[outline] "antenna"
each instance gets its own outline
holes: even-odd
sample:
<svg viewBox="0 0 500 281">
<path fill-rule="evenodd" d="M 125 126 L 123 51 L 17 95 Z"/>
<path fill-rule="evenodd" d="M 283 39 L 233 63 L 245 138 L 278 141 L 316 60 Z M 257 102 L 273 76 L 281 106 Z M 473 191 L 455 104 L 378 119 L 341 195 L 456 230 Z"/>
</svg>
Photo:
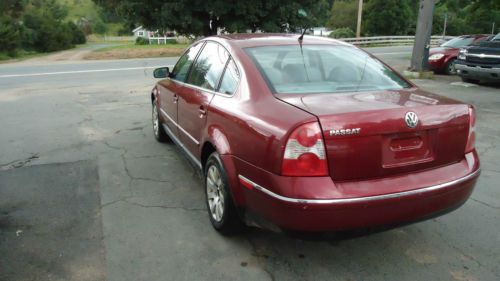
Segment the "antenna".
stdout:
<svg viewBox="0 0 500 281">
<path fill-rule="evenodd" d="M 304 27 L 304 29 L 302 33 L 298 39 L 300 45 L 302 45 L 303 38 L 305 34 L 306 30 L 307 32 L 307 27 Z"/>
</svg>

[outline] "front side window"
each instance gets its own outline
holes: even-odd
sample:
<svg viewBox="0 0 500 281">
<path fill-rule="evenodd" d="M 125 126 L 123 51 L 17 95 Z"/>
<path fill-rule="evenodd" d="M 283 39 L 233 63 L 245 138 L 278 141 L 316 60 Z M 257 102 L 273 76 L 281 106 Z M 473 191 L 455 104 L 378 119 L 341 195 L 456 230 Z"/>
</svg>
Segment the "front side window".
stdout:
<svg viewBox="0 0 500 281">
<path fill-rule="evenodd" d="M 198 53 L 203 44 L 202 42 L 201 42 L 196 45 L 193 46 L 187 51 L 184 54 L 179 60 L 175 66 L 172 72 L 173 72 L 172 78 L 179 81 L 184 82 L 185 82 L 190 68 Z"/>
<path fill-rule="evenodd" d="M 230 59 L 230 60 L 224 73 L 221 82 L 219 90 L 220 93 L 231 95 L 235 93 L 239 80 L 239 73 L 235 63 L 233 59 Z"/>
<path fill-rule="evenodd" d="M 394 90 L 412 87 L 407 82 L 383 64 L 366 53 L 356 48 L 348 46 L 316 45 L 303 45 L 302 50 L 298 44 L 291 45 L 256 47 L 246 48 L 245 50 L 252 59 L 266 79 L 271 90 L 277 94 L 284 93 L 294 93 L 298 94 L 348 92 L 380 90 Z"/>
<path fill-rule="evenodd" d="M 222 73 L 229 57 L 229 54 L 226 49 L 219 44 L 214 42 L 207 42 L 195 63 L 189 76 L 187 83 L 214 91 L 217 87 Z"/>
</svg>

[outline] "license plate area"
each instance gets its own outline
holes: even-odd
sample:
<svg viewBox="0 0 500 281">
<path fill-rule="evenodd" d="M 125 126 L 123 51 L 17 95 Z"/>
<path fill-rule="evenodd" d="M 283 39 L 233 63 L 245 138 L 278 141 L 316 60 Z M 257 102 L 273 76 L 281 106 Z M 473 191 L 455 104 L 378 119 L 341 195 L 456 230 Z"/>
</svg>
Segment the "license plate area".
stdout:
<svg viewBox="0 0 500 281">
<path fill-rule="evenodd" d="M 384 135 L 382 143 L 382 164 L 383 168 L 391 168 L 412 165 L 433 161 L 434 159 L 433 147 L 436 147 L 433 143 L 434 138 L 432 138 L 433 130 L 425 130 L 423 131 L 408 133 L 400 133 Z"/>
</svg>

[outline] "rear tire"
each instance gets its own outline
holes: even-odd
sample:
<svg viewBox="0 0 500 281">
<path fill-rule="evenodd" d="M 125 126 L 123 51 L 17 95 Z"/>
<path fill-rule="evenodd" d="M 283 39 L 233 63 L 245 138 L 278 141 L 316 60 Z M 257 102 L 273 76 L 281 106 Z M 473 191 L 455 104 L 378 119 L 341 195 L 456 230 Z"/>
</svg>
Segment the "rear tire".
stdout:
<svg viewBox="0 0 500 281">
<path fill-rule="evenodd" d="M 158 142 L 169 142 L 170 140 L 169 136 L 167 134 L 164 129 L 161 121 L 159 117 L 159 113 L 158 108 L 155 99 L 152 104 L 152 118 L 153 132 L 155 137 Z"/>
<path fill-rule="evenodd" d="M 245 226 L 239 216 L 238 211 L 233 202 L 227 178 L 227 175 L 220 158 L 217 152 L 213 152 L 209 157 L 206 163 L 204 171 L 204 178 L 206 201 L 207 209 L 212 226 L 219 232 L 224 235 L 229 235 L 236 234 L 244 230 Z"/>
<path fill-rule="evenodd" d="M 466 77 L 461 77 L 462 81 L 466 83 L 479 84 L 480 81 L 475 79 L 465 78 Z"/>
</svg>

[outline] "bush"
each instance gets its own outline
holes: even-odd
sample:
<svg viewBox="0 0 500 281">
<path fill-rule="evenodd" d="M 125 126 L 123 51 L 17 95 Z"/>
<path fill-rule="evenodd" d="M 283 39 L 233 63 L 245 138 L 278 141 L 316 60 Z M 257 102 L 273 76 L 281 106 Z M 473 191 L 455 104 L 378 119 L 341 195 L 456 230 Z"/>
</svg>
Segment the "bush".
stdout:
<svg viewBox="0 0 500 281">
<path fill-rule="evenodd" d="M 106 33 L 107 29 L 106 25 L 100 20 L 96 20 L 92 25 L 92 32 L 98 34 L 102 34 Z"/>
<path fill-rule="evenodd" d="M 329 37 L 334 38 L 348 38 L 355 37 L 355 32 L 351 29 L 347 27 L 343 27 L 345 28 L 339 28 L 332 31 L 329 35 Z"/>
<path fill-rule="evenodd" d="M 135 44 L 138 45 L 149 45 L 149 40 L 145 38 L 141 37 L 137 37 L 136 40 Z"/>
<path fill-rule="evenodd" d="M 11 18 L 7 16 L 2 16 L 0 19 L 0 52 L 12 57 L 16 56 L 17 50 L 21 43 L 21 34 L 20 30 L 21 30 L 20 26 Z"/>
<path fill-rule="evenodd" d="M 71 30 L 72 38 L 72 44 L 82 44 L 86 43 L 86 37 L 84 33 L 77 25 L 72 22 L 69 22 L 67 25 L 70 30 Z"/>
</svg>

